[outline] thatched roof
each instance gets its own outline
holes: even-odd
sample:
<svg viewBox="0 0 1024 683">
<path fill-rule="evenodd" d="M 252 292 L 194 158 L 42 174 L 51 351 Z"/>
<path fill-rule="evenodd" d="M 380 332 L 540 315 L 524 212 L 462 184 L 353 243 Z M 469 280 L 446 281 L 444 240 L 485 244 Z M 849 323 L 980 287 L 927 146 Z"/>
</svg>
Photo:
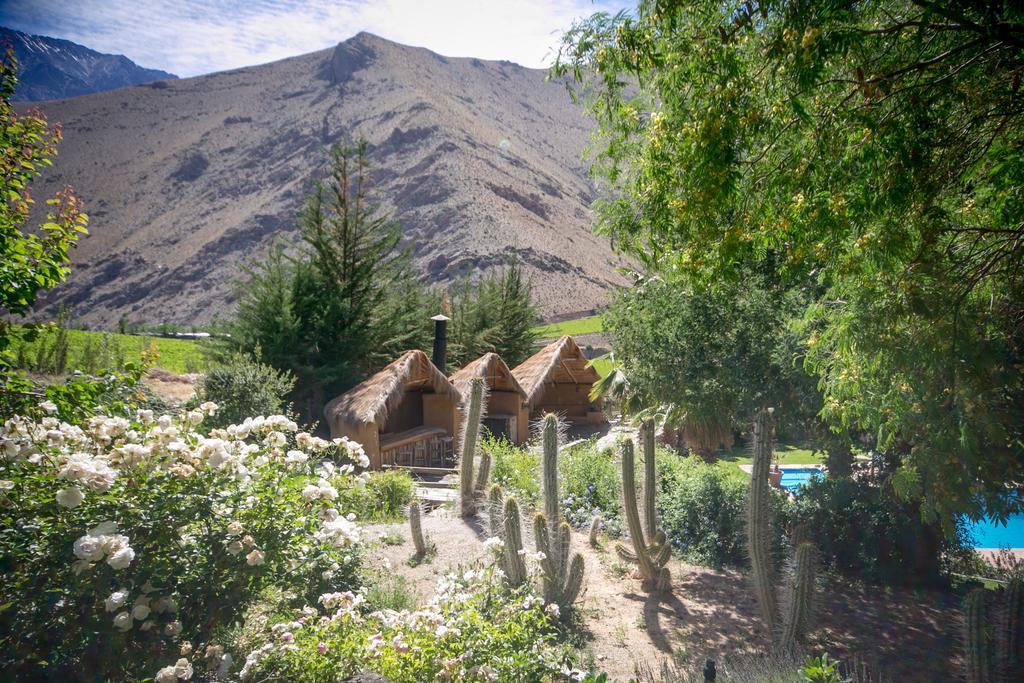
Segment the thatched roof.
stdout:
<svg viewBox="0 0 1024 683">
<path fill-rule="evenodd" d="M 405 391 L 429 388 L 437 394 L 453 394 L 455 403 L 461 402 L 461 395 L 422 350 L 410 350 L 378 372 L 350 390 L 332 399 L 324 408 L 324 414 L 330 424 L 338 420 L 348 423 L 374 423 L 383 427 L 391 410 L 399 404 Z"/>
<path fill-rule="evenodd" d="M 525 399 L 527 394 L 520 385 L 503 359 L 497 353 L 489 352 L 466 365 L 451 376 L 450 380 L 462 396 L 468 397 L 469 393 L 471 380 L 475 377 L 482 377 L 489 391 L 507 391 L 517 393 Z"/>
<path fill-rule="evenodd" d="M 526 393 L 527 404 L 532 408 L 542 396 L 544 385 L 550 383 L 570 383 L 591 385 L 601 378 L 594 368 L 587 366 L 588 360 L 571 336 L 564 336 L 549 344 L 514 369 L 512 373 Z"/>
</svg>

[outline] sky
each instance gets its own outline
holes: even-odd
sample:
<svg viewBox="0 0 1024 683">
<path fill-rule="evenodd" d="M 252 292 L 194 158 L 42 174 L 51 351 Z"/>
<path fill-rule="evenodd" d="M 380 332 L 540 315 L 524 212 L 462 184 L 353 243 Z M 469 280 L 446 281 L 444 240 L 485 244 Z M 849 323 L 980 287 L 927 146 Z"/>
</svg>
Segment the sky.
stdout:
<svg viewBox="0 0 1024 683">
<path fill-rule="evenodd" d="M 28 33 L 67 39 L 103 53 L 123 54 L 142 67 L 161 69 L 185 77 L 268 62 L 331 47 L 363 30 L 403 44 L 425 47 L 446 56 L 509 60 L 532 68 L 549 66 L 562 34 L 574 21 L 600 11 L 614 12 L 630 4 L 619 0 L 220 0 L 0 0 L 0 25 Z"/>
</svg>

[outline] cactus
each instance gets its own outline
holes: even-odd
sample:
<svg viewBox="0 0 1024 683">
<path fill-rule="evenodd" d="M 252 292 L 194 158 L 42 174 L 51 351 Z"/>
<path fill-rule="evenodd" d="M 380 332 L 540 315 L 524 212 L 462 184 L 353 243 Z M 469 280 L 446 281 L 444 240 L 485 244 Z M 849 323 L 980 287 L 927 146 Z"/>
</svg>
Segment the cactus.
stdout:
<svg viewBox="0 0 1024 683">
<path fill-rule="evenodd" d="M 1005 599 L 1000 644 L 1002 651 L 1001 664 L 1006 680 L 1024 680 L 1024 638 L 1021 629 L 1021 619 L 1024 614 L 1024 600 L 1022 600 L 1022 580 L 1014 577 L 1003 590 Z"/>
<path fill-rule="evenodd" d="M 472 516 L 476 511 L 476 492 L 473 479 L 474 461 L 483 413 L 484 384 L 482 378 L 474 378 L 471 382 L 469 400 L 462 432 L 462 441 L 460 447 L 460 510 L 463 517 Z"/>
<path fill-rule="evenodd" d="M 795 552 L 792 567 L 792 585 L 786 612 L 783 621 L 782 643 L 791 648 L 803 641 L 807 634 L 812 620 L 815 578 L 813 552 L 812 544 L 806 542 L 800 543 Z"/>
<path fill-rule="evenodd" d="M 558 455 L 558 437 L 559 427 L 557 415 L 549 413 L 544 416 L 542 423 L 542 491 L 544 499 L 544 512 L 549 524 L 549 533 L 554 534 L 561 518 L 561 502 L 559 498 L 557 461 Z"/>
<path fill-rule="evenodd" d="M 506 581 L 511 587 L 521 586 L 527 580 L 527 572 L 523 552 L 523 546 L 520 514 L 518 505 L 514 497 L 510 497 L 505 500 L 504 511 L 504 545 L 501 562 Z"/>
<path fill-rule="evenodd" d="M 985 683 L 990 680 L 990 668 L 985 619 L 985 594 L 984 589 L 975 589 L 968 594 L 965 603 L 964 638 L 967 672 L 967 679 L 969 683 Z"/>
<path fill-rule="evenodd" d="M 503 499 L 503 492 L 500 486 L 494 484 L 489 491 L 488 504 L 488 519 L 490 536 L 504 539 L 504 522 Z"/>
<path fill-rule="evenodd" d="M 492 461 L 492 455 L 487 451 L 482 451 L 480 458 L 479 468 L 477 475 L 474 493 L 476 497 L 482 496 L 486 489 L 490 473 Z"/>
<path fill-rule="evenodd" d="M 644 506 L 643 510 L 644 532 L 650 538 L 657 534 L 656 506 L 655 498 L 656 494 L 655 445 L 655 424 L 653 420 L 649 419 L 644 421 L 640 429 L 641 442 L 644 458 Z"/>
<path fill-rule="evenodd" d="M 421 517 L 422 513 L 419 501 L 414 499 L 409 506 L 409 518 L 412 538 L 416 551 L 416 556 L 421 557 L 427 554 L 427 544 L 422 530 Z"/>
<path fill-rule="evenodd" d="M 632 440 L 623 440 L 621 444 L 623 506 L 633 549 L 629 549 L 622 544 L 616 545 L 616 551 L 623 560 L 637 564 L 644 582 L 654 591 L 662 592 L 671 589 L 671 576 L 669 570 L 665 565 L 670 557 L 671 548 L 663 531 L 657 530 L 648 543 L 644 534 L 637 505 L 635 481 L 634 449 Z"/>
<path fill-rule="evenodd" d="M 595 515 L 591 522 L 588 539 L 591 547 L 598 547 L 599 541 L 599 536 L 602 519 L 600 515 Z"/>
<path fill-rule="evenodd" d="M 582 556 L 577 552 L 569 560 L 569 551 L 571 539 L 571 529 L 568 523 L 563 521 L 559 524 L 553 536 L 549 535 L 549 522 L 543 513 L 538 513 L 534 519 L 534 533 L 538 552 L 543 554 L 540 564 L 542 571 L 542 594 L 546 602 L 553 603 L 564 609 L 570 607 L 579 595 L 584 573 L 584 564 Z"/>
<path fill-rule="evenodd" d="M 769 506 L 769 486 L 768 477 L 773 451 L 773 426 L 771 420 L 772 408 L 758 413 L 753 426 L 753 461 L 747 508 L 747 537 L 755 594 L 765 622 L 769 630 L 784 647 L 791 648 L 804 641 L 811 628 L 816 579 L 812 544 L 806 540 L 806 528 L 798 525 L 794 532 L 794 545 L 796 549 L 793 556 L 791 582 L 785 597 L 786 607 L 784 614 L 780 614 L 780 600 L 775 584 L 775 573 L 772 555 L 772 531 Z"/>
<path fill-rule="evenodd" d="M 768 411 L 760 411 L 755 421 L 753 431 L 753 462 L 747 509 L 747 537 L 756 597 L 769 632 L 776 633 L 778 626 L 778 602 L 775 590 L 774 575 L 771 553 L 771 530 L 769 508 L 768 474 L 772 455 L 770 418 Z"/>
</svg>

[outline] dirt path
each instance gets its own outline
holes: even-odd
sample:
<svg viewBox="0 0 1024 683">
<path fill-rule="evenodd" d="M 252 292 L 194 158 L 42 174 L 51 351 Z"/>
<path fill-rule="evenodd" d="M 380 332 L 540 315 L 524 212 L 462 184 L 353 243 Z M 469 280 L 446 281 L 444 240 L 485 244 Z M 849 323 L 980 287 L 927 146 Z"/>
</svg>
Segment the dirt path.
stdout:
<svg viewBox="0 0 1024 683">
<path fill-rule="evenodd" d="M 672 561 L 673 590 L 670 596 L 659 598 L 646 594 L 631 569 L 618 560 L 610 541 L 597 550 L 590 547 L 584 534 L 575 533 L 572 549 L 583 554 L 586 564 L 585 592 L 579 607 L 585 629 L 583 649 L 614 679 L 629 680 L 639 663 L 656 668 L 667 658 L 693 662 L 708 657 L 719 659 L 728 654 L 765 652 L 770 647 L 746 578 L 740 571 L 710 569 Z M 830 582 L 822 589 L 815 645 L 841 661 L 860 660 L 887 680 L 916 681 L 957 680 L 961 666 L 959 638 L 962 621 L 954 598 L 938 593 L 921 593 L 856 587 L 846 582 Z M 439 576 L 483 556 L 483 528 L 470 526 L 450 510 L 441 507 L 424 517 L 424 530 L 437 546 L 436 554 L 429 562 L 408 566 L 413 549 L 406 524 L 381 524 L 368 526 L 365 531 L 371 541 L 387 534 L 403 538 L 401 545 L 373 543 L 366 560 L 371 566 L 387 564 L 405 577 L 422 602 L 432 595 Z"/>
</svg>

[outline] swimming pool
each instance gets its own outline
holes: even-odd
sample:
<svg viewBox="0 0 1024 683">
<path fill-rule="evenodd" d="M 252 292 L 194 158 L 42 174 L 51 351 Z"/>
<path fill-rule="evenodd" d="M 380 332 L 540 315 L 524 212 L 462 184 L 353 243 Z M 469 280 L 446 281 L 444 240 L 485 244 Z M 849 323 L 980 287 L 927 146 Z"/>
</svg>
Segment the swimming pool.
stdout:
<svg viewBox="0 0 1024 683">
<path fill-rule="evenodd" d="M 802 485 L 811 479 L 822 476 L 821 470 L 813 467 L 784 467 L 782 470 L 781 486 L 790 491 L 796 493 Z"/>
<path fill-rule="evenodd" d="M 1019 512 L 1010 515 L 1005 526 L 989 518 L 974 523 L 965 517 L 964 522 L 969 535 L 974 541 L 974 547 L 978 549 L 1024 548 L 1024 512 Z M 781 486 L 791 492 L 798 493 L 801 486 L 811 479 L 823 475 L 820 469 L 809 467 L 787 467 L 782 470 Z"/>
</svg>

